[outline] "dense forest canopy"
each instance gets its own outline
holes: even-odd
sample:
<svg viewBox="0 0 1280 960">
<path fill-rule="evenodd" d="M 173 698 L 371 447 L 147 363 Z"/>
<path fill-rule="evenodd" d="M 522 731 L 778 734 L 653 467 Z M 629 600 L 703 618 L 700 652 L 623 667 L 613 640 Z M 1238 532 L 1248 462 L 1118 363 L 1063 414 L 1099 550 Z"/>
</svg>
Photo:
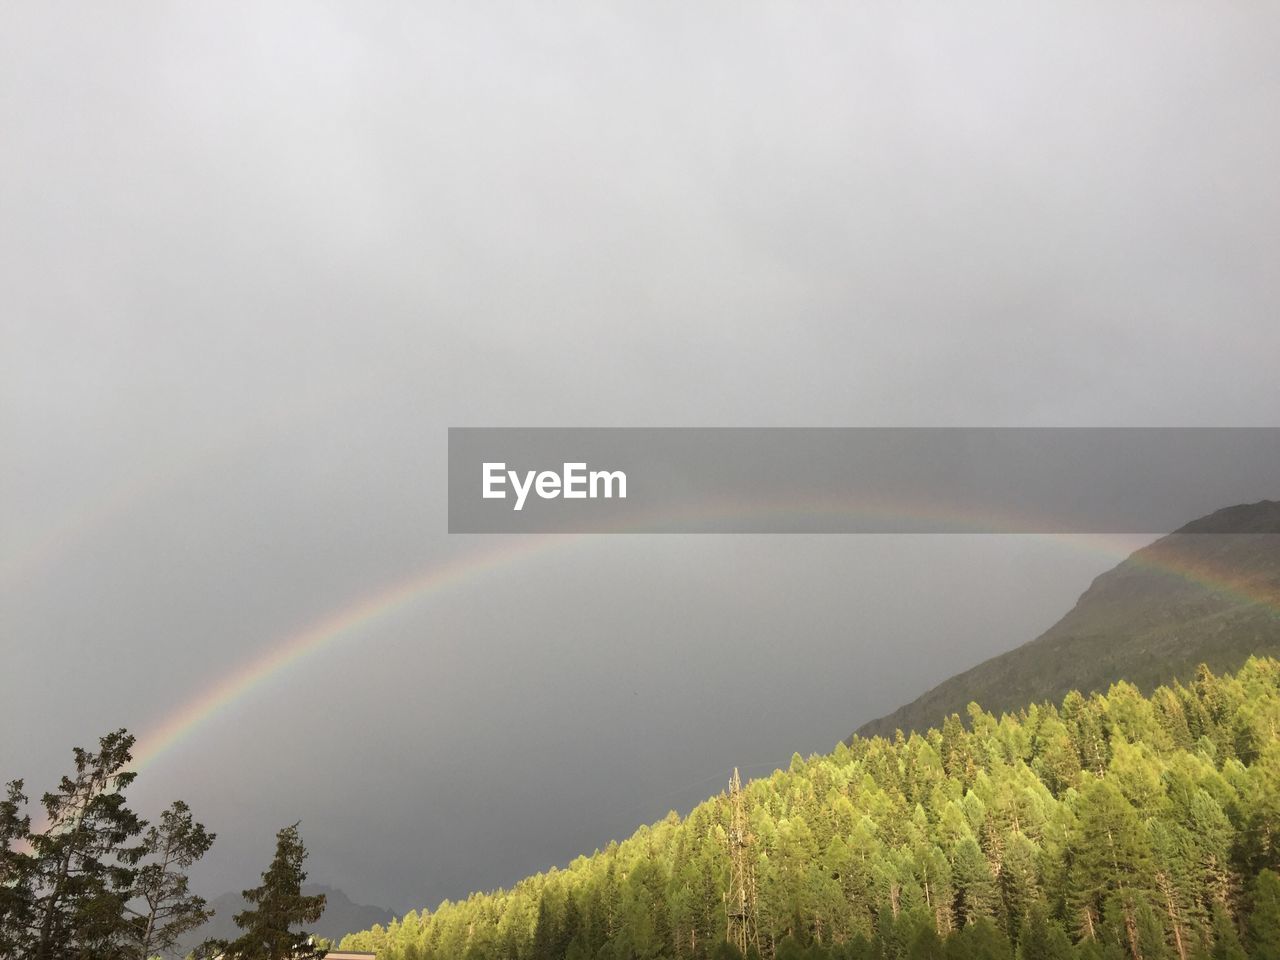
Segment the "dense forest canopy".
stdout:
<svg viewBox="0 0 1280 960">
<path fill-rule="evenodd" d="M 1236 675 L 1218 677 L 1203 667 L 1192 682 L 1158 688 L 1147 698 L 1129 683 L 996 717 L 975 706 L 926 733 L 854 739 L 824 756 L 793 757 L 789 768 L 746 785 L 740 799 L 748 826 L 743 852 L 754 890 L 746 919 L 747 953 L 784 960 L 973 958 L 1185 960 L 1193 958 L 1280 960 L 1280 703 L 1280 660 L 1252 658 Z M 342 948 L 376 951 L 381 960 L 626 960 L 728 958 L 739 952 L 726 938 L 734 799 L 726 792 L 701 804 L 683 819 L 673 813 L 607 849 L 521 881 L 511 889 L 473 895 L 345 938 Z"/>
</svg>

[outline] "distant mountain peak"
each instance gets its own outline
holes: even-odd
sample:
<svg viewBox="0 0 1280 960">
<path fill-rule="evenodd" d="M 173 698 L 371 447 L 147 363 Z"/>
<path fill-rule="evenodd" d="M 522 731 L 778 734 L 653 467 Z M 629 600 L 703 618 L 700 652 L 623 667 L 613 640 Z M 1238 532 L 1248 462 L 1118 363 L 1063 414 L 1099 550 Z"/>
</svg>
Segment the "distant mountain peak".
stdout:
<svg viewBox="0 0 1280 960">
<path fill-rule="evenodd" d="M 1072 688 L 1087 693 L 1105 689 L 1121 677 L 1148 691 L 1163 682 L 1189 678 L 1201 661 L 1216 671 L 1237 670 L 1251 654 L 1280 656 L 1280 501 L 1265 500 L 1223 508 L 1191 522 L 1136 552 L 1095 579 L 1070 611 L 1038 638 L 952 677 L 892 713 L 863 725 L 856 733 L 868 736 L 927 729 L 954 712 L 964 716 L 967 705 L 974 700 L 996 713 L 1043 701 L 1059 702 Z"/>
<path fill-rule="evenodd" d="M 1208 515 L 1189 522 L 1174 532 L 1174 534 L 1209 533 L 1234 534 L 1271 534 L 1280 533 L 1280 501 L 1262 500 L 1254 503 L 1235 505 L 1219 509 Z"/>
<path fill-rule="evenodd" d="M 339 888 L 316 883 L 303 884 L 303 893 L 307 895 L 326 894 L 326 908 L 319 921 L 307 928 L 309 932 L 336 941 L 348 933 L 369 928 L 376 924 L 386 925 L 394 916 L 393 912 L 381 907 L 358 904 Z M 209 938 L 235 939 L 239 932 L 234 923 L 234 915 L 244 909 L 246 904 L 239 892 L 227 892 L 211 900 L 209 905 L 215 912 L 214 918 L 186 938 L 176 955 L 184 956 L 199 943 Z"/>
</svg>

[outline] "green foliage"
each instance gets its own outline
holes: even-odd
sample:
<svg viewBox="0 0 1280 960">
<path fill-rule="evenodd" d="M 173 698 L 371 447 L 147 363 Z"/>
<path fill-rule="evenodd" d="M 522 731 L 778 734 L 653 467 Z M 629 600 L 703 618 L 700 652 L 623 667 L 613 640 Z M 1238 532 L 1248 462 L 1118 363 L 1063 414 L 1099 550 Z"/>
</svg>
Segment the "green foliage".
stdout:
<svg viewBox="0 0 1280 960">
<path fill-rule="evenodd" d="M 1262 870 L 1255 881 L 1251 892 L 1252 906 L 1249 921 L 1249 940 L 1251 955 L 1257 960 L 1280 960 L 1280 876 L 1270 870 Z"/>
<path fill-rule="evenodd" d="M 711 952 L 711 960 L 745 960 L 744 956 L 735 944 L 725 940 L 721 940 L 716 943 Z"/>
<path fill-rule="evenodd" d="M 1008 936 L 991 920 L 985 917 L 979 917 L 969 924 L 957 935 L 951 937 L 948 941 L 947 960 L 1011 960 L 1013 949 Z"/>
<path fill-rule="evenodd" d="M 325 894 L 306 896 L 300 891 L 307 875 L 302 867 L 307 852 L 298 832 L 298 822 L 277 832 L 276 852 L 270 865 L 262 875 L 262 885 L 243 892 L 243 898 L 254 906 L 234 916 L 235 922 L 243 932 L 239 938 L 222 947 L 222 955 L 228 960 L 322 960 L 325 952 L 306 931 L 292 929 L 296 925 L 313 923 L 319 920 L 325 905 Z"/>
<path fill-rule="evenodd" d="M 32 891 L 29 929 L 16 935 L 22 944 L 17 953 L 41 960 L 87 955 L 104 960 L 128 957 L 129 922 L 125 910 L 142 847 L 131 844 L 144 825 L 126 805 L 124 792 L 136 775 L 126 771 L 134 738 L 121 729 L 100 739 L 98 752 L 74 748 L 75 773 L 62 778 L 57 789 L 44 794 L 42 800 L 47 828 L 26 838 L 31 848 L 26 880 Z"/>
<path fill-rule="evenodd" d="M 1144 897 L 1155 885 L 1155 873 L 1145 831 L 1136 811 L 1110 779 L 1101 779 L 1089 782 L 1080 794 L 1076 807 L 1077 827 L 1069 849 L 1070 861 L 1068 897 L 1073 913 L 1079 917 L 1085 931 L 1109 924 L 1118 935 L 1123 929 L 1123 937 L 1134 957 L 1143 956 L 1138 941 L 1138 908 Z"/>
<path fill-rule="evenodd" d="M 34 910 L 34 894 L 31 887 L 34 870 L 32 858 L 23 848 L 30 840 L 30 817 L 23 812 L 27 802 L 21 779 L 7 784 L 5 800 L 0 801 L 0 957 L 16 956 L 27 942 Z"/>
<path fill-rule="evenodd" d="M 214 837 L 193 819 L 185 803 L 175 803 L 156 826 L 148 827 L 127 807 L 125 793 L 136 775 L 128 769 L 134 738 L 122 729 L 100 738 L 98 751 L 74 748 L 75 772 L 62 778 L 56 790 L 43 794 L 44 826 L 33 831 L 21 780 L 10 782 L 0 808 L 0 960 L 146 960 L 172 947 L 177 936 L 207 918 L 203 900 L 188 893 L 186 870 L 210 848 Z"/>
<path fill-rule="evenodd" d="M 1213 935 L 1214 943 L 1211 955 L 1212 960 L 1246 960 L 1246 956 L 1240 941 L 1234 921 L 1224 905 L 1217 904 L 1213 912 Z"/>
<path fill-rule="evenodd" d="M 1069 939 L 1058 922 L 1049 916 L 1046 906 L 1042 903 L 1035 903 L 1030 907 L 1019 932 L 1016 960 L 1072 960 L 1072 947 Z"/>
<path fill-rule="evenodd" d="M 893 738 L 855 738 L 826 756 L 793 757 L 788 767 L 745 787 L 759 944 L 747 951 L 751 960 L 882 960 L 1280 960 L 1280 877 L 1269 871 L 1280 851 L 1280 662 L 1255 658 L 1230 678 L 1200 670 L 1194 682 L 1158 689 L 1149 698 L 1127 683 L 1088 698 L 1072 693 L 1059 708 L 1042 704 L 999 718 L 971 706 L 968 726 L 953 718 L 940 730 Z M 699 805 L 684 820 L 672 815 L 599 852 L 500 890 L 410 914 L 391 926 L 348 936 L 341 948 L 373 950 L 384 960 L 738 960 L 726 939 L 730 806 L 724 794 Z"/>
<path fill-rule="evenodd" d="M 213 915 L 203 898 L 190 893 L 186 871 L 211 848 L 216 836 L 195 821 L 187 804 L 178 800 L 161 814 L 160 822 L 148 828 L 144 835 L 142 848 L 145 861 L 136 874 L 131 898 L 139 905 L 129 909 L 135 920 L 130 926 L 138 956 L 147 957 L 170 952 L 183 934 L 201 925 Z"/>
</svg>

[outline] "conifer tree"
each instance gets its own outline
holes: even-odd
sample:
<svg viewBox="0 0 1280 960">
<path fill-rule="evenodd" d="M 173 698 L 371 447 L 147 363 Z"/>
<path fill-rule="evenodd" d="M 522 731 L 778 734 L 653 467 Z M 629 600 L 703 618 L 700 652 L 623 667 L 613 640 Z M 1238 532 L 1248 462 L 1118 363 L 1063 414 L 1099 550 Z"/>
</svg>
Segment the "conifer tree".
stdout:
<svg viewBox="0 0 1280 960">
<path fill-rule="evenodd" d="M 63 777 L 57 790 L 46 793 L 42 799 L 48 827 L 31 838 L 32 853 L 31 874 L 34 895 L 28 941 L 20 954 L 35 960 L 58 960 L 79 955 L 104 960 L 129 956 L 129 924 L 125 911 L 135 873 L 133 867 L 142 852 L 139 846 L 126 846 L 142 829 L 142 823 L 126 805 L 123 791 L 137 775 L 126 770 L 134 738 L 122 729 L 101 738 L 97 753 L 75 747 L 75 775 Z"/>
<path fill-rule="evenodd" d="M 982 918 L 994 919 L 998 915 L 1000 900 L 999 891 L 989 865 L 976 841 L 967 837 L 957 845 L 954 856 L 953 875 L 957 892 L 956 915 L 961 926 L 971 924 Z"/>
<path fill-rule="evenodd" d="M 1228 911 L 1220 904 L 1216 904 L 1213 911 L 1213 939 L 1212 960 L 1246 960 L 1246 956 L 1240 941 L 1237 929 Z"/>
<path fill-rule="evenodd" d="M 0 801 L 0 957 L 14 956 L 26 941 L 33 909 L 31 882 L 32 859 L 23 848 L 30 844 L 30 818 L 22 812 L 28 799 L 23 793 L 23 781 L 14 779 L 7 786 L 5 799 Z"/>
<path fill-rule="evenodd" d="M 1044 904 L 1037 903 L 1030 908 L 1021 926 L 1015 960 L 1071 960 L 1072 955 L 1071 943 L 1059 924 L 1049 916 Z"/>
<path fill-rule="evenodd" d="M 1252 852 L 1253 865 L 1258 869 L 1270 869 L 1280 871 L 1280 740 L 1272 742 L 1260 755 L 1258 760 L 1250 769 L 1254 801 L 1250 825 L 1251 831 L 1257 839 Z"/>
<path fill-rule="evenodd" d="M 1079 830 L 1073 845 L 1073 864 L 1070 872 L 1071 896 L 1084 938 L 1093 939 L 1100 920 L 1122 925 L 1122 938 L 1134 960 L 1139 960 L 1141 952 L 1138 942 L 1137 911 L 1139 896 L 1155 880 L 1150 851 L 1134 810 L 1117 788 L 1105 779 L 1092 782 L 1080 795 Z"/>
<path fill-rule="evenodd" d="M 1165 927 L 1160 914 L 1144 897 L 1137 901 L 1135 920 L 1136 934 L 1138 946 L 1138 955 L 1144 960 L 1169 960 L 1170 952 L 1168 947 Z"/>
<path fill-rule="evenodd" d="M 138 869 L 132 893 L 139 906 L 129 909 L 135 920 L 131 928 L 139 960 L 171 951 L 183 934 L 199 926 L 212 916 L 203 898 L 190 893 L 186 871 L 210 849 L 216 837 L 194 819 L 187 804 L 177 800 L 162 814 L 158 823 L 148 828 L 143 837 L 142 850 L 144 865 Z"/>
<path fill-rule="evenodd" d="M 254 906 L 234 916 L 235 923 L 243 932 L 238 938 L 224 946 L 223 955 L 227 960 L 322 960 L 325 951 L 316 947 L 312 936 L 305 931 L 292 929 L 297 925 L 315 923 L 324 911 L 326 899 L 324 894 L 304 896 L 301 888 L 307 876 L 302 866 L 307 854 L 298 830 L 298 822 L 277 832 L 276 851 L 270 866 L 262 875 L 263 884 L 243 892 L 244 899 Z"/>
<path fill-rule="evenodd" d="M 989 918 L 981 917 L 966 926 L 948 943 L 948 960 L 1010 960 L 1013 951 L 1009 939 Z"/>
<path fill-rule="evenodd" d="M 1011 837 L 1005 849 L 999 882 L 1009 929 L 1014 932 L 1019 930 L 1028 911 L 1039 897 L 1039 880 L 1036 867 L 1037 849 L 1034 843 L 1019 831 Z"/>
<path fill-rule="evenodd" d="M 789 934 L 782 937 L 777 943 L 774 960 L 807 960 L 805 947 L 793 936 Z"/>
<path fill-rule="evenodd" d="M 945 953 L 945 948 L 931 922 L 918 924 L 910 941 L 906 960 L 943 960 Z"/>
<path fill-rule="evenodd" d="M 1280 876 L 1270 870 L 1262 870 L 1253 884 L 1249 925 L 1249 943 L 1252 960 L 1280 960 Z"/>
</svg>

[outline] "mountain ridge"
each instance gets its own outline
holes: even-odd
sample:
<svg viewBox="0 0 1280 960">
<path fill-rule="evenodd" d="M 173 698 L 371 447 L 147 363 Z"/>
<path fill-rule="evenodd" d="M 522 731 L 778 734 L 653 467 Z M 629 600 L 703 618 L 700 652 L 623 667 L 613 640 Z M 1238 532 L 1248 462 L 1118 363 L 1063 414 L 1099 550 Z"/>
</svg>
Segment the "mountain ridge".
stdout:
<svg viewBox="0 0 1280 960">
<path fill-rule="evenodd" d="M 1040 702 L 1057 702 L 1073 689 L 1088 695 L 1124 678 L 1145 692 L 1172 680 L 1187 680 L 1202 661 L 1215 671 L 1234 671 L 1251 655 L 1280 654 L 1280 500 L 1229 506 L 1192 521 L 1136 552 L 1092 581 L 1071 610 L 1035 639 L 980 663 L 944 681 L 889 714 L 863 724 L 855 733 L 862 736 L 892 736 L 899 728 L 905 733 L 939 725 L 950 713 L 964 714 L 970 701 L 996 713 Z"/>
<path fill-rule="evenodd" d="M 307 928 L 314 934 L 336 941 L 351 932 L 390 922 L 395 915 L 393 911 L 380 907 L 355 903 L 343 890 L 322 884 L 308 883 L 303 885 L 302 892 L 307 895 L 326 894 L 326 907 L 319 921 Z M 234 939 L 240 932 L 234 922 L 234 915 L 246 908 L 247 904 L 239 892 L 229 891 L 210 900 L 208 906 L 216 912 L 211 920 L 186 936 L 175 955 L 181 958 L 207 938 Z"/>
</svg>

